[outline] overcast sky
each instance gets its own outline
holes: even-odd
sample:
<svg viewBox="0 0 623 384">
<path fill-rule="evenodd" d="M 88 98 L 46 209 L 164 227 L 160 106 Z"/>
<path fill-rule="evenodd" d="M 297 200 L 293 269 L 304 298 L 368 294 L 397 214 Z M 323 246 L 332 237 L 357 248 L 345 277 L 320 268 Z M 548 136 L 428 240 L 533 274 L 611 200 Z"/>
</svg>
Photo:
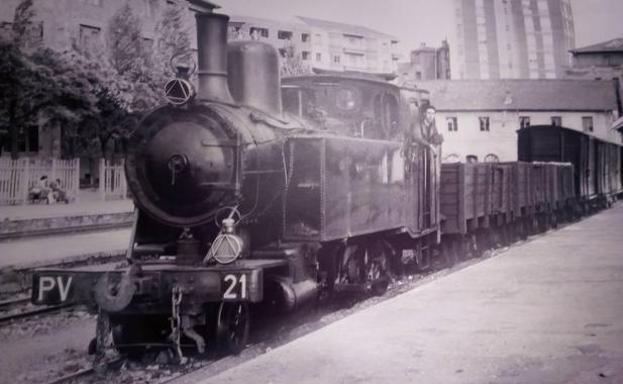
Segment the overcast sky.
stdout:
<svg viewBox="0 0 623 384">
<path fill-rule="evenodd" d="M 452 46 L 454 32 L 452 0 L 239 0 L 212 0 L 222 7 L 218 12 L 274 19 L 291 18 L 295 16 L 305 16 L 362 25 L 396 36 L 400 41 L 402 49 L 405 53 L 424 42 L 430 46 L 439 46 L 441 40 L 448 37 Z M 623 0 L 571 0 L 575 24 L 576 48 L 618 37 L 623 37 Z"/>
</svg>

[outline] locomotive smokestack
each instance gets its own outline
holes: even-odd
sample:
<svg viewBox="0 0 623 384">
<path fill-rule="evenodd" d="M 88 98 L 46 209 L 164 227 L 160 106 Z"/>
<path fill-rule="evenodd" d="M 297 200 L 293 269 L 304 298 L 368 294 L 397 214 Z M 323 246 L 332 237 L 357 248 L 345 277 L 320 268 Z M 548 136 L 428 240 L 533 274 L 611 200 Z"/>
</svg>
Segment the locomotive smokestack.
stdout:
<svg viewBox="0 0 623 384">
<path fill-rule="evenodd" d="M 233 100 L 229 90 L 227 76 L 227 34 L 229 17 L 225 15 L 210 13 L 196 13 L 198 57 L 198 68 L 199 86 L 197 94 L 199 99 L 232 103 Z"/>
</svg>

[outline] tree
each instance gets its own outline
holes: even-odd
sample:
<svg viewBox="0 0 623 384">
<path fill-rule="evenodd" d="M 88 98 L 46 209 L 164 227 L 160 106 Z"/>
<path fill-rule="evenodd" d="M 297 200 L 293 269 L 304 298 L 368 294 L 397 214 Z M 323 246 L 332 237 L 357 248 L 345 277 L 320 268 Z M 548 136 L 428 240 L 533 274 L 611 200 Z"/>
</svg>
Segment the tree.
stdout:
<svg viewBox="0 0 623 384">
<path fill-rule="evenodd" d="M 14 19 L 12 25 L 12 39 L 18 47 L 24 48 L 33 44 L 32 33 L 34 26 L 34 20 L 35 12 L 33 8 L 33 0 L 23 0 L 18 5 L 14 13 Z"/>
<path fill-rule="evenodd" d="M 108 51 L 111 65 L 122 83 L 130 88 L 126 96 L 131 95 L 128 105 L 122 105 L 130 112 L 150 109 L 161 102 L 161 89 L 159 77 L 154 71 L 153 65 L 150 61 L 150 54 L 145 47 L 141 34 L 141 26 L 140 19 L 133 12 L 130 6 L 126 4 L 115 13 L 109 22 L 107 34 Z M 112 92 L 115 97 L 120 95 L 113 92 Z"/>
<path fill-rule="evenodd" d="M 156 26 L 156 43 L 153 56 L 154 70 L 159 76 L 159 80 L 162 84 L 176 75 L 171 65 L 172 60 L 184 65 L 190 66 L 193 60 L 193 54 L 191 49 L 189 33 L 185 26 L 184 18 L 186 13 L 185 3 L 178 0 L 172 2 L 167 5 Z"/>
<path fill-rule="evenodd" d="M 303 61 L 301 55 L 297 50 L 294 44 L 290 43 L 281 50 L 280 75 L 283 77 L 303 75 L 311 73 L 310 68 Z"/>
<path fill-rule="evenodd" d="M 3 147 L 8 141 L 12 157 L 17 158 L 20 133 L 25 131 L 31 126 L 39 126 L 43 129 L 56 126 L 70 126 L 78 124 L 86 115 L 97 113 L 95 99 L 90 93 L 92 84 L 84 74 L 68 65 L 59 54 L 49 49 L 42 48 L 35 36 L 30 33 L 35 25 L 32 19 L 35 15 L 32 5 L 32 0 L 24 0 L 17 6 L 11 34 L 0 39 L 0 123 L 3 131 L 8 132 L 8 139 L 3 141 Z"/>
<path fill-rule="evenodd" d="M 16 9 L 12 33 L 5 38 L 0 37 L 0 151 L 9 145 L 13 157 L 18 155 L 20 133 L 27 127 L 36 125 L 44 129 L 51 127 L 62 131 L 62 155 L 67 156 L 106 156 L 113 142 L 123 142 L 133 130 L 139 114 L 161 103 L 164 83 L 174 74 L 169 64 L 171 57 L 188 55 L 184 60 L 191 60 L 190 40 L 184 26 L 185 6 L 178 0 L 166 5 L 156 29 L 157 43 L 155 49 L 148 49 L 142 40 L 140 19 L 133 14 L 131 6 L 125 5 L 111 18 L 106 33 L 106 44 L 85 48 L 75 44 L 74 49 L 61 53 L 42 48 L 37 39 L 29 39 L 38 24 L 33 21 L 35 14 L 32 0 L 23 0 Z"/>
</svg>

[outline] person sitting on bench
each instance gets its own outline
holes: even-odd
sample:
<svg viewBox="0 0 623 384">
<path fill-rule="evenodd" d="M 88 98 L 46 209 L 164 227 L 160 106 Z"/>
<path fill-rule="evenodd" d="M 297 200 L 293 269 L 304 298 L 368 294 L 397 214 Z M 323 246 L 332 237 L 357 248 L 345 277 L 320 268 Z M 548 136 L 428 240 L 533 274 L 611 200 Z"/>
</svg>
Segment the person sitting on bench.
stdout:
<svg viewBox="0 0 623 384">
<path fill-rule="evenodd" d="M 61 182 L 59 178 L 57 178 L 54 182 L 50 183 L 51 193 L 54 200 L 54 201 L 58 202 L 62 202 L 69 203 L 66 192 L 61 187 Z"/>
<path fill-rule="evenodd" d="M 46 201 L 49 205 L 50 201 L 51 190 L 48 185 L 48 179 L 46 175 L 42 175 L 36 185 L 31 188 L 29 192 L 29 200 L 35 202 Z"/>
</svg>

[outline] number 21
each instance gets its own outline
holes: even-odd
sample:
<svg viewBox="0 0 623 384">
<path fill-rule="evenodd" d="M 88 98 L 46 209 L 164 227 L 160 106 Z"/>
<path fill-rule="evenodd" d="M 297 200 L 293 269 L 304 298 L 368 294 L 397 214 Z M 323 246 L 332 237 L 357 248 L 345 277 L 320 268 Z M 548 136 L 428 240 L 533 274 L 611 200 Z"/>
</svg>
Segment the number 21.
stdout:
<svg viewBox="0 0 623 384">
<path fill-rule="evenodd" d="M 233 274 L 229 274 L 224 277 L 224 282 L 228 285 L 223 296 L 224 299 L 238 299 L 238 292 L 236 292 L 237 285 L 239 286 L 240 298 L 246 299 L 246 275 L 242 274 L 239 278 Z"/>
</svg>

